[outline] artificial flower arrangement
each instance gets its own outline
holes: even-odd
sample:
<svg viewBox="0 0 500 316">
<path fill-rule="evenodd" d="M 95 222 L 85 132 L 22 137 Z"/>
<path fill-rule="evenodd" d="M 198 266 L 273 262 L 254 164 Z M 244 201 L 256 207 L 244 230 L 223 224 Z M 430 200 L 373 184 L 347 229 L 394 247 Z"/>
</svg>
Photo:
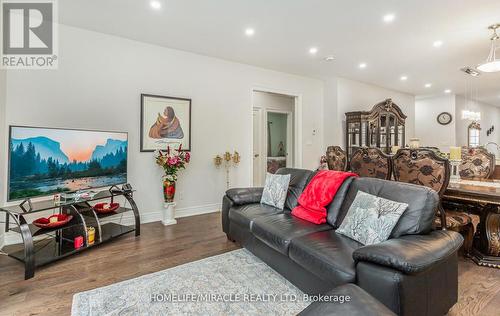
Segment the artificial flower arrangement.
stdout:
<svg viewBox="0 0 500 316">
<path fill-rule="evenodd" d="M 168 145 L 166 150 L 159 150 L 155 151 L 155 155 L 156 163 L 164 169 L 165 176 L 163 177 L 164 195 L 165 202 L 169 203 L 173 202 L 175 193 L 175 183 L 177 180 L 177 175 L 179 171 L 186 168 L 186 166 L 190 161 L 191 156 L 189 152 L 182 151 L 182 145 L 181 143 L 177 149 L 173 149 Z"/>
</svg>

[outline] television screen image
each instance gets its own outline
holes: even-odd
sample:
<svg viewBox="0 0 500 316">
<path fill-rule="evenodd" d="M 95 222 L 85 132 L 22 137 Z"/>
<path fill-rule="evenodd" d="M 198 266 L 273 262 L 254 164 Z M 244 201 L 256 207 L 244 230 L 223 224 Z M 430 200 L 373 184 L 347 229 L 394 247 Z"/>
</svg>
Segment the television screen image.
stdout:
<svg viewBox="0 0 500 316">
<path fill-rule="evenodd" d="M 31 127 L 11 126 L 9 142 L 9 170 L 8 201 L 65 192 L 122 184 L 127 182 L 127 162 L 128 134 L 121 132 L 111 132 Z"/>
</svg>

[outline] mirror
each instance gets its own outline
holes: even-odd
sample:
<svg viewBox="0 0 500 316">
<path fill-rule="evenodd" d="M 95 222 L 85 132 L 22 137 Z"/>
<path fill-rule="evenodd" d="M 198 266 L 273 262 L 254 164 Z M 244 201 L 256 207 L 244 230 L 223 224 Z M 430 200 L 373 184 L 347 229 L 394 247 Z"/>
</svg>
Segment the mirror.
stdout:
<svg viewBox="0 0 500 316">
<path fill-rule="evenodd" d="M 481 128 L 479 123 L 475 122 L 474 122 L 469 125 L 468 130 L 468 147 L 476 147 L 480 146 L 480 132 Z"/>
</svg>

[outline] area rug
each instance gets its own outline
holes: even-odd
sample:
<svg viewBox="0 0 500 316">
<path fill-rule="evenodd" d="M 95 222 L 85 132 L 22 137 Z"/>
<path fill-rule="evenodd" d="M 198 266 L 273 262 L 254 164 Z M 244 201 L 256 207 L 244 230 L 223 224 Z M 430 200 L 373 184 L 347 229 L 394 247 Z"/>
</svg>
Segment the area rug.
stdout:
<svg viewBox="0 0 500 316">
<path fill-rule="evenodd" d="M 109 315 L 253 315 L 295 315 L 308 305 L 301 291 L 255 256 L 245 249 L 241 249 L 168 269 L 111 285 L 75 294 L 73 298 L 72 311 L 72 316 Z"/>
</svg>

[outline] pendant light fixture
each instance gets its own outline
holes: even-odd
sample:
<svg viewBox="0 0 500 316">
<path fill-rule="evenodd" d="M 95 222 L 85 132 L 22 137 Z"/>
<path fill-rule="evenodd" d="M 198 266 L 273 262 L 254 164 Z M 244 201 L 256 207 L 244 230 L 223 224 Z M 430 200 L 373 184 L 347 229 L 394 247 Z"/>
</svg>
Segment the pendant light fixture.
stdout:
<svg viewBox="0 0 500 316">
<path fill-rule="evenodd" d="M 480 64 L 477 68 L 480 71 L 489 73 L 496 72 L 500 72 L 500 53 L 498 56 L 495 52 L 500 49 L 500 37 L 497 33 L 497 29 L 500 29 L 500 24 L 495 24 L 488 27 L 488 29 L 493 31 L 492 37 L 490 38 L 491 42 L 491 47 L 490 52 L 487 59 L 485 63 Z"/>
<path fill-rule="evenodd" d="M 471 75 L 470 76 L 466 76 L 465 81 L 465 102 L 464 107 L 462 111 L 462 119 L 471 121 L 476 122 L 481 120 L 481 111 L 475 111 L 477 108 L 477 104 L 476 99 L 477 101 L 478 95 L 477 76 Z"/>
</svg>

